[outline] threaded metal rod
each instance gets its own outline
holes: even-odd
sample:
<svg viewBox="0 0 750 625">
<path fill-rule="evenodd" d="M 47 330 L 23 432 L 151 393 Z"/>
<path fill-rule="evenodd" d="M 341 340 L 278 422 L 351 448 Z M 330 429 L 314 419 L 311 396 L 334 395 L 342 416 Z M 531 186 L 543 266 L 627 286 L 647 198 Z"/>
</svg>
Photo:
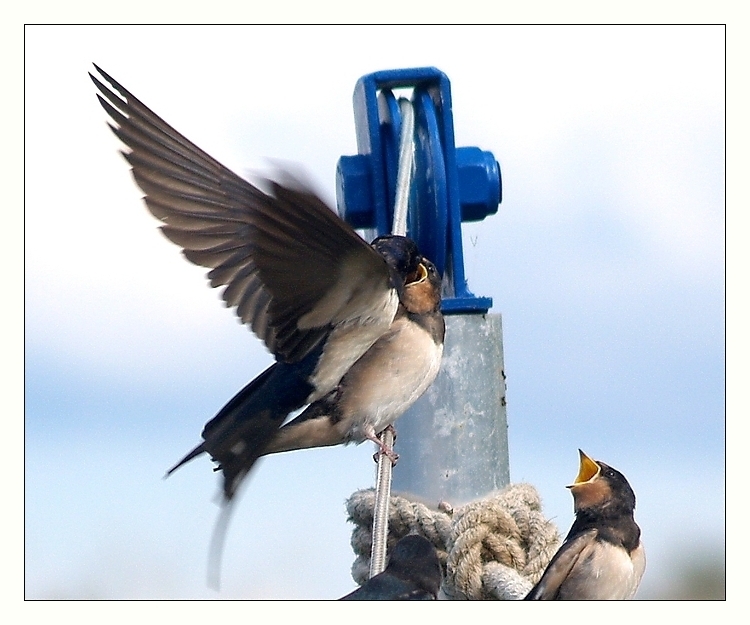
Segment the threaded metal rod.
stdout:
<svg viewBox="0 0 750 625">
<path fill-rule="evenodd" d="M 405 236 L 408 204 L 411 183 L 414 154 L 414 116 L 412 103 L 407 98 L 399 98 L 399 104 L 402 120 L 399 153 L 399 162 L 397 176 L 397 184 L 392 233 L 398 235 Z M 384 570 L 387 550 L 388 519 L 393 465 L 390 458 L 382 450 L 378 457 L 376 485 L 376 496 L 373 520 L 372 543 L 369 576 L 373 577 Z M 393 430 L 388 428 L 380 436 L 381 443 L 392 450 L 394 442 Z"/>
</svg>

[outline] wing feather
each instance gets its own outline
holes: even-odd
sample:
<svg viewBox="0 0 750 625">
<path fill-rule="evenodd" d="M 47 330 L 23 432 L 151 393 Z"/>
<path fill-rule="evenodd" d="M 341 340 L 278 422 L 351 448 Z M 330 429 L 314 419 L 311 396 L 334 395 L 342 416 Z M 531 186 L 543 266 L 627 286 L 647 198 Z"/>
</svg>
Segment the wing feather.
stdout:
<svg viewBox="0 0 750 625">
<path fill-rule="evenodd" d="M 97 66 L 100 78 L 90 75 L 99 92 L 98 99 L 111 120 L 110 128 L 128 149 L 123 152 L 144 195 L 148 210 L 164 224 L 160 228 L 167 238 L 180 247 L 188 261 L 211 269 L 207 276 L 212 287 L 226 286 L 222 296 L 228 307 L 236 307 L 236 315 L 262 339 L 279 361 L 299 362 L 323 340 L 333 325 L 342 321 L 368 323 L 382 313 L 393 289 L 386 260 L 368 245 L 317 196 L 290 176 L 283 182 L 266 181 L 270 191 L 265 192 L 238 176 L 180 134 Z M 357 293 L 368 292 L 368 298 L 350 296 L 344 281 L 351 278 L 349 266 L 357 269 Z"/>
<path fill-rule="evenodd" d="M 582 556 L 591 548 L 596 538 L 597 532 L 594 528 L 580 534 L 571 540 L 564 542 L 553 558 L 539 581 L 529 593 L 525 599 L 532 600 L 551 600 L 557 597 L 561 588 Z"/>
</svg>

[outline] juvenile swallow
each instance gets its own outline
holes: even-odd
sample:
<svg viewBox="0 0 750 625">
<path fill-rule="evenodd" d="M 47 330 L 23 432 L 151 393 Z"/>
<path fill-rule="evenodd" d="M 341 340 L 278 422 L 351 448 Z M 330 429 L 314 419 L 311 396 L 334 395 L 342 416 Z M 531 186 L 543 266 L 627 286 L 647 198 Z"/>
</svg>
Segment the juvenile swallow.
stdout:
<svg viewBox="0 0 750 625">
<path fill-rule="evenodd" d="M 395 454 L 376 437 L 421 396 L 439 372 L 445 327 L 441 311 L 441 278 L 434 264 L 422 256 L 413 240 L 399 236 L 382 236 L 369 245 L 313 192 L 296 180 L 264 181 L 268 189 L 263 191 L 226 168 L 171 127 L 110 76 L 95 66 L 103 80 L 89 74 L 100 93 L 96 96 L 114 123 L 109 126 L 128 149 L 123 152 L 149 211 L 162 222 L 161 230 L 192 263 L 212 269 L 207 274 L 211 287 L 226 286 L 221 297 L 265 344 L 277 361 L 245 386 L 204 426 L 201 443 L 169 470 L 168 474 L 206 451 L 222 473 L 224 501 L 231 501 L 241 483 L 260 456 L 291 450 L 372 441 L 393 458 Z M 288 415 L 306 406 L 302 413 L 285 425 Z"/>
<path fill-rule="evenodd" d="M 339 600 L 436 600 L 441 582 L 441 568 L 435 547 L 426 539 L 417 535 L 409 535 L 402 538 L 395 546 L 390 555 L 389 562 L 384 571 L 374 576 L 353 592 L 344 596 Z"/>
<path fill-rule="evenodd" d="M 580 459 L 579 473 L 570 488 L 574 499 L 575 520 L 561 547 L 550 562 L 542 577 L 525 598 L 527 600 L 586 600 L 631 599 L 637 590 L 645 569 L 645 554 L 640 539 L 640 529 L 634 520 L 635 494 L 623 474 L 600 461 L 594 461 L 579 449 Z"/>
</svg>

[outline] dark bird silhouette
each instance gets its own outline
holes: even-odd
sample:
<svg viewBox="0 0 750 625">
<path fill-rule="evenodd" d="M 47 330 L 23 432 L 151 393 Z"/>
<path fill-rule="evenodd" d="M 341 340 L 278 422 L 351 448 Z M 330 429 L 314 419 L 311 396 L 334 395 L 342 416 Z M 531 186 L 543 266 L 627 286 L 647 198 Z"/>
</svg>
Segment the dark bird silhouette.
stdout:
<svg viewBox="0 0 750 625">
<path fill-rule="evenodd" d="M 414 241 L 402 236 L 382 236 L 369 245 L 308 188 L 287 174 L 283 181 L 263 180 L 264 191 L 239 177 L 177 132 L 104 71 L 95 66 L 103 81 L 91 74 L 99 101 L 112 120 L 110 128 L 128 149 L 123 152 L 150 212 L 162 222 L 162 234 L 180 247 L 188 261 L 211 269 L 207 275 L 212 287 L 226 286 L 221 297 L 265 344 L 277 361 L 245 386 L 204 426 L 201 443 L 169 470 L 168 474 L 206 451 L 222 470 L 224 502 L 230 502 L 244 478 L 261 456 L 290 450 L 373 441 L 394 460 L 395 454 L 379 442 L 376 436 L 413 404 L 433 381 L 440 366 L 445 328 L 441 311 L 441 278 L 433 263 L 421 255 Z M 306 408 L 286 425 L 289 414 Z"/>
<path fill-rule="evenodd" d="M 374 576 L 353 592 L 344 596 L 339 600 L 436 600 L 441 582 L 441 569 L 435 547 L 426 539 L 417 535 L 408 535 L 401 539 L 395 546 L 390 555 L 388 564 L 384 571 Z"/>
<path fill-rule="evenodd" d="M 524 599 L 529 600 L 578 600 L 631 599 L 638 588 L 645 569 L 645 554 L 640 538 L 640 529 L 634 520 L 635 494 L 623 474 L 600 461 L 594 461 L 580 450 L 580 469 L 574 484 L 569 486 L 574 498 L 575 521 L 559 550 L 552 559 L 540 580 Z"/>
</svg>

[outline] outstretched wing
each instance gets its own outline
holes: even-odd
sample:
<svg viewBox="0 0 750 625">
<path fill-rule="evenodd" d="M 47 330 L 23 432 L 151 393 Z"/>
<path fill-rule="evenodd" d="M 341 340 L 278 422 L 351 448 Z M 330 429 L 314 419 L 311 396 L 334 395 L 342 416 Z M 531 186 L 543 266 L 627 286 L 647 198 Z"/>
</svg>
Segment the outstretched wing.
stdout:
<svg viewBox="0 0 750 625">
<path fill-rule="evenodd" d="M 312 351 L 336 324 L 347 321 L 367 322 L 382 315 L 392 294 L 387 262 L 312 192 L 299 185 L 269 181 L 270 191 L 266 194 L 219 163 L 171 127 L 101 69 L 94 66 L 111 88 L 90 74 L 101 94 L 98 99 L 115 124 L 109 126 L 128 148 L 123 154 L 130 164 L 135 181 L 144 192 L 147 209 L 165 225 L 160 226 L 166 237 L 181 247 L 187 260 L 212 270 L 207 274 L 211 287 L 226 286 L 221 297 L 281 361 L 296 363 Z"/>
</svg>

